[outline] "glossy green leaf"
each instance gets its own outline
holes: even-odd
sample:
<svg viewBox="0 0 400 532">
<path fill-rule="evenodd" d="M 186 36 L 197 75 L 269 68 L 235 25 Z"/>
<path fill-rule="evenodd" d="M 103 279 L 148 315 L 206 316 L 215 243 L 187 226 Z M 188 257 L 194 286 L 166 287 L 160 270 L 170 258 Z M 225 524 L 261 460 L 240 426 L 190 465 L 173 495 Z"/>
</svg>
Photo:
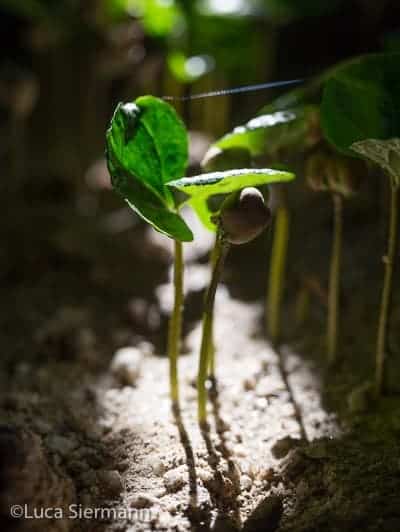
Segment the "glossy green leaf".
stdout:
<svg viewBox="0 0 400 532">
<path fill-rule="evenodd" d="M 119 104 L 112 119 L 110 128 L 107 132 L 107 149 L 118 163 L 136 178 L 149 187 L 169 204 L 173 204 L 172 197 L 168 188 L 163 185 L 167 182 L 184 175 L 187 163 L 188 153 L 188 143 L 186 129 L 173 108 L 165 102 L 152 96 L 144 96 L 131 103 Z"/>
<path fill-rule="evenodd" d="M 207 200 L 214 195 L 228 194 L 246 187 L 255 187 L 274 183 L 287 182 L 293 180 L 295 176 L 291 173 L 267 169 L 242 169 L 238 170 L 229 170 L 222 172 L 215 172 L 191 177 L 187 177 L 168 183 L 168 185 L 182 191 L 190 197 L 188 202 L 196 212 L 200 219 L 207 228 L 215 231 L 216 228 L 211 219 L 213 213 L 210 209 Z"/>
<path fill-rule="evenodd" d="M 182 218 L 177 214 L 173 196 L 170 189 L 166 186 L 166 182 L 183 175 L 187 164 L 187 135 L 185 127 L 171 106 L 159 99 L 149 96 L 138 98 L 134 103 L 119 104 L 115 112 L 106 136 L 107 144 L 107 161 L 113 187 L 143 219 L 153 225 L 155 229 L 173 238 L 180 240 L 192 240 L 192 234 Z"/>
<path fill-rule="evenodd" d="M 243 126 L 239 126 L 216 142 L 214 146 L 223 150 L 235 148 L 241 148 L 246 149 L 254 156 L 264 155 L 273 156 L 279 151 L 292 151 L 298 152 L 312 145 L 318 140 L 319 122 L 319 111 L 317 106 L 308 105 L 288 110 L 261 115 L 251 120 Z"/>
<path fill-rule="evenodd" d="M 361 57 L 336 69 L 324 87 L 321 111 L 322 128 L 326 137 L 335 147 L 344 152 L 351 154 L 350 148 L 354 143 L 371 139 L 385 140 L 400 137 L 400 53 L 391 54 L 373 54 Z"/>
</svg>

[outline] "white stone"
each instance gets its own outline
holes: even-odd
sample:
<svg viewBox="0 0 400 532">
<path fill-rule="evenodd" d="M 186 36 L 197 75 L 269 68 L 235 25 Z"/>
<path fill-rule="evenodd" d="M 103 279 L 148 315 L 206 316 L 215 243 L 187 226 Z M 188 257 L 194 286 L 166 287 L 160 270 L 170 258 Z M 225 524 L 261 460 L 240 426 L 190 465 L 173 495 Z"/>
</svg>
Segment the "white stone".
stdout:
<svg viewBox="0 0 400 532">
<path fill-rule="evenodd" d="M 134 385 L 139 377 L 140 375 L 140 369 L 142 358 L 142 353 L 138 348 L 132 347 L 125 347 L 117 350 L 111 362 L 110 369 L 114 376 L 123 384 Z"/>
</svg>

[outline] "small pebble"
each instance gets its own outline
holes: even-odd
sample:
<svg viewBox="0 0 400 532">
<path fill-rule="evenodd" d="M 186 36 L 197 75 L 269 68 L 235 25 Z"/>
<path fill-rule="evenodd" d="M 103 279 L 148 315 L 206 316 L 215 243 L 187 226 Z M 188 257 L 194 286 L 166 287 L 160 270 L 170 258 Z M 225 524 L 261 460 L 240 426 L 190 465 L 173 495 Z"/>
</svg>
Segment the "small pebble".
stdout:
<svg viewBox="0 0 400 532">
<path fill-rule="evenodd" d="M 46 438 L 46 445 L 53 451 L 58 453 L 64 457 L 68 456 L 77 447 L 78 443 L 74 440 L 63 436 L 55 435 L 51 435 Z"/>
<path fill-rule="evenodd" d="M 118 471 L 114 470 L 104 470 L 97 472 L 97 479 L 99 483 L 102 490 L 111 496 L 119 496 L 123 489 L 123 485 L 121 477 Z"/>
<path fill-rule="evenodd" d="M 240 484 L 242 489 L 249 492 L 253 484 L 251 479 L 250 477 L 246 475 L 242 475 L 240 479 Z"/>
<path fill-rule="evenodd" d="M 276 441 L 276 443 L 272 446 L 271 451 L 273 457 L 277 459 L 281 459 L 285 457 L 289 452 L 291 450 L 297 446 L 300 442 L 300 440 L 287 436 L 285 437 L 280 439 Z"/>
<path fill-rule="evenodd" d="M 274 532 L 278 527 L 283 511 L 283 507 L 281 498 L 275 495 L 271 495 L 259 503 L 244 524 L 243 528 L 243 532 Z"/>
<path fill-rule="evenodd" d="M 176 492 L 184 486 L 186 482 L 186 472 L 184 467 L 180 467 L 171 470 L 164 474 L 164 484 L 168 492 Z"/>
<path fill-rule="evenodd" d="M 154 497 L 146 493 L 142 492 L 132 496 L 129 500 L 129 504 L 131 508 L 141 509 L 145 508 L 149 508 L 158 502 L 157 501 Z"/>
<path fill-rule="evenodd" d="M 137 347 L 125 347 L 117 350 L 111 362 L 110 369 L 114 376 L 121 384 L 130 385 L 135 385 L 140 375 L 140 369 L 142 358 L 142 353 Z"/>
<path fill-rule="evenodd" d="M 160 476 L 162 476 L 165 472 L 165 466 L 161 459 L 156 458 L 153 460 L 152 467 L 153 471 L 155 475 Z"/>
</svg>

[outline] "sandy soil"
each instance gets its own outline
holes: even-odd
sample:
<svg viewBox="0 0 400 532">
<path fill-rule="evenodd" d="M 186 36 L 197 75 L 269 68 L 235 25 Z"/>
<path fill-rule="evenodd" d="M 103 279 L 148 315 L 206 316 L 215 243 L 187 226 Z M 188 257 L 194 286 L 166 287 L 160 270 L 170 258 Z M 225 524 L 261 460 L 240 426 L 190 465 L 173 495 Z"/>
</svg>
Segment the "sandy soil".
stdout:
<svg viewBox="0 0 400 532">
<path fill-rule="evenodd" d="M 234 254 L 225 274 L 228 287 L 222 285 L 217 296 L 216 331 L 218 379 L 214 391 L 210 390 L 209 430 L 200 431 L 196 421 L 196 376 L 199 341 L 199 310 L 208 273 L 205 259 L 210 242 L 202 240 L 199 248 L 187 248 L 186 338 L 180 363 L 181 383 L 181 411 L 172 413 L 168 396 L 167 361 L 164 356 L 165 327 L 171 295 L 167 274 L 170 254 L 160 238 L 128 223 L 117 240 L 108 227 L 126 223 L 124 214 L 89 223 L 83 215 L 73 217 L 56 203 L 50 210 L 24 212 L 26 223 L 18 225 L 11 216 L 1 229 L 16 243 L 2 265 L 2 277 L 6 282 L 2 300 L 6 311 L 1 318 L 3 360 L 1 369 L 0 428 L 1 469 L 0 522 L 3 530 L 63 531 L 76 530 L 98 531 L 187 530 L 311 532 L 359 530 L 395 532 L 400 529 L 400 454 L 399 450 L 400 410 L 396 395 L 372 405 L 362 385 L 364 381 L 363 350 L 350 333 L 368 311 L 357 304 L 342 332 L 347 341 L 342 364 L 328 375 L 324 372 L 318 334 L 292 341 L 277 352 L 264 340 L 262 306 L 250 300 L 260 275 L 260 252 L 251 247 L 246 278 L 239 284 L 242 256 Z M 11 504 L 27 504 L 29 509 L 45 507 L 62 508 L 62 518 L 20 520 L 9 517 Z M 72 519 L 71 511 L 104 511 L 95 518 Z M 306 326 L 314 331 L 323 311 L 314 301 L 316 319 Z M 28 221 L 40 236 L 32 241 Z M 250 295 L 247 302 L 238 293 L 237 287 Z"/>
</svg>

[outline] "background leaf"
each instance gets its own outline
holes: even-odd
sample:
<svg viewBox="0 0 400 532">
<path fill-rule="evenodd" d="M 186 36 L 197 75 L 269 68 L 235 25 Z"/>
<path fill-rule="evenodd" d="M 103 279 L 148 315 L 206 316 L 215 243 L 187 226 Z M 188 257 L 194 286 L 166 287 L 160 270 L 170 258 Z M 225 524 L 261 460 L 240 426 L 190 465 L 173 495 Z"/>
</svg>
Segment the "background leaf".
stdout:
<svg viewBox="0 0 400 532">
<path fill-rule="evenodd" d="M 391 54 L 373 54 L 361 57 L 354 61 L 336 69 L 324 87 L 321 111 L 322 128 L 326 137 L 336 148 L 349 154 L 354 153 L 349 149 L 353 143 L 368 139 L 378 139 L 382 140 L 400 137 L 400 53 Z"/>
<path fill-rule="evenodd" d="M 239 126 L 216 142 L 215 146 L 223 150 L 233 148 L 243 148 L 248 150 L 252 156 L 266 155 L 273 157 L 280 150 L 294 149 L 298 152 L 303 150 L 308 144 L 313 145 L 315 134 L 319 128 L 319 111 L 317 106 L 305 105 L 297 108 L 261 115 L 251 120 L 243 126 Z"/>
</svg>

